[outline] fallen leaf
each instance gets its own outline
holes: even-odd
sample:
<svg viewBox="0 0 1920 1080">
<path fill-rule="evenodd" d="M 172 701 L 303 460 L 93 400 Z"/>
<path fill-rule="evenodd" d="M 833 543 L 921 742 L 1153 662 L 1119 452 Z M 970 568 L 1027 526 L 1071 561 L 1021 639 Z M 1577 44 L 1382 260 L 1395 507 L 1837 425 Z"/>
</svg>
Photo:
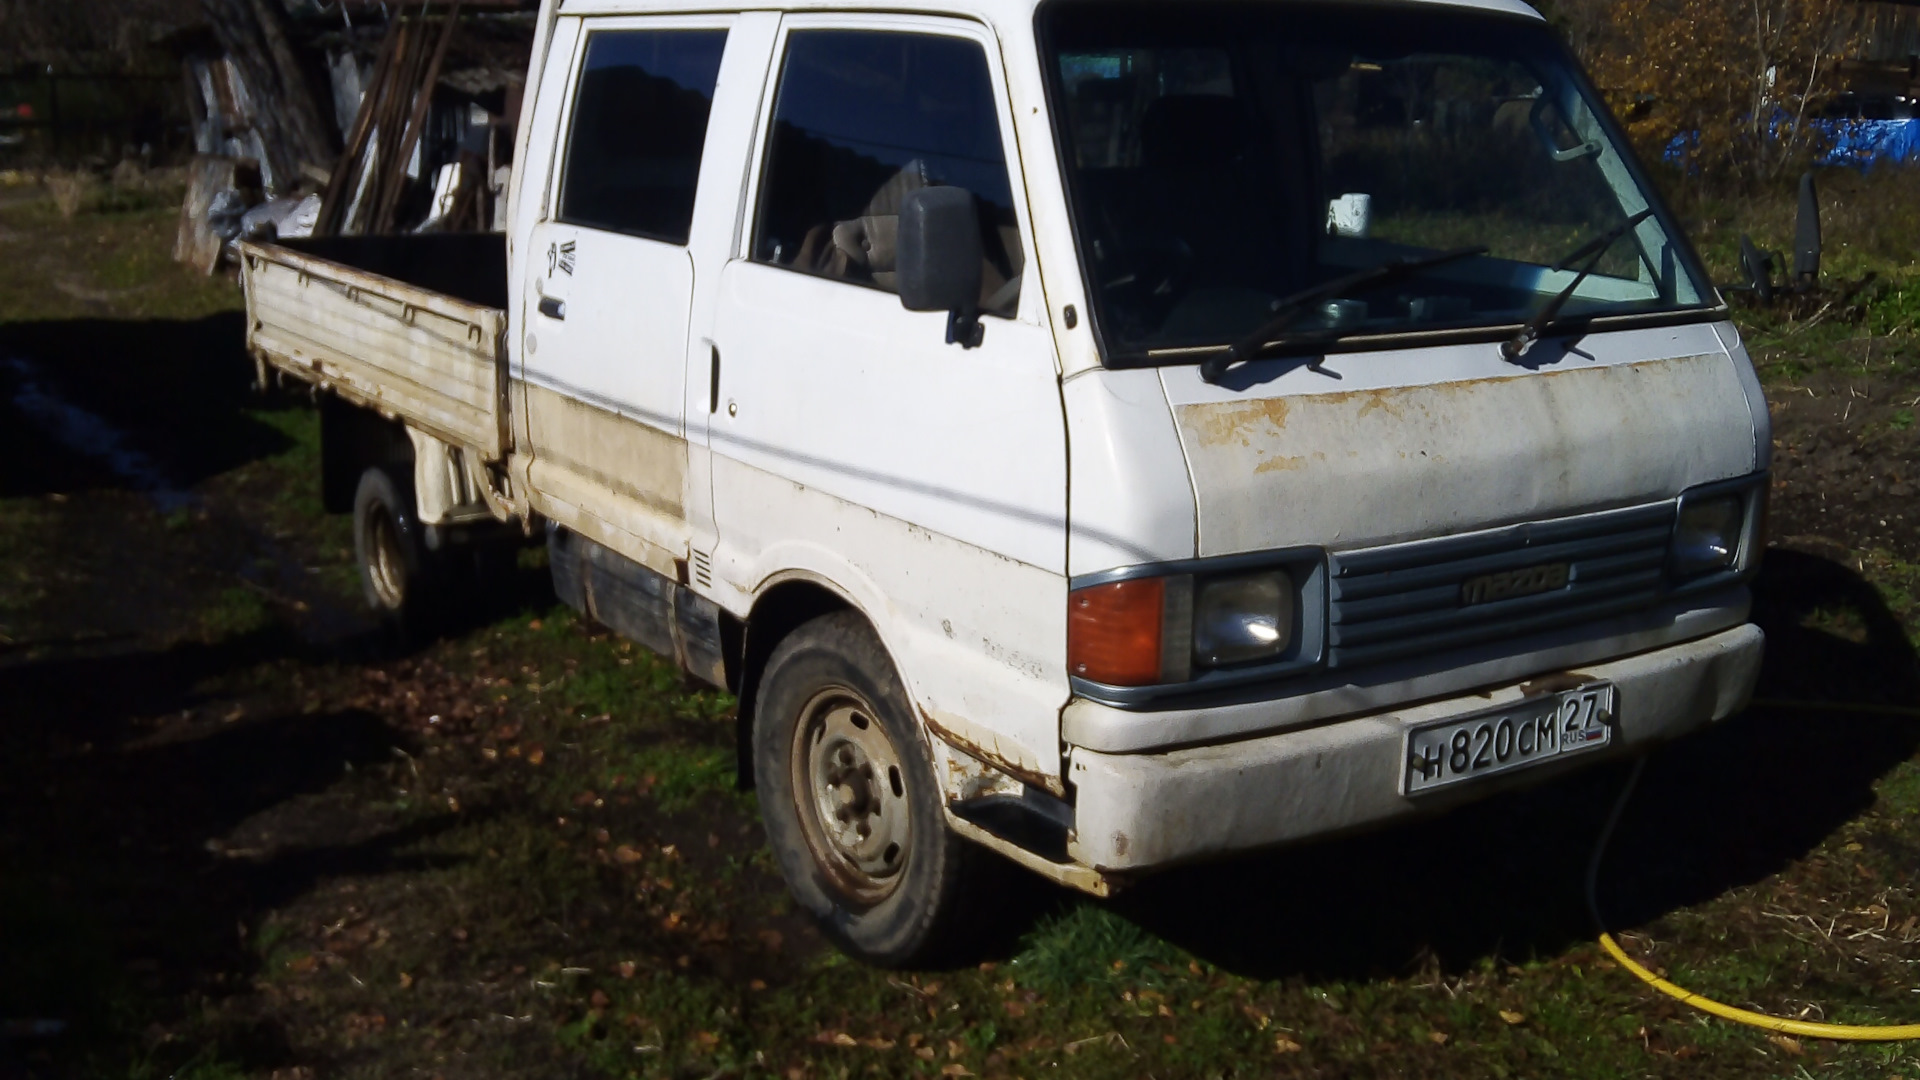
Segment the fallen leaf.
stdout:
<svg viewBox="0 0 1920 1080">
<path fill-rule="evenodd" d="M 1791 1055 L 1796 1056 L 1801 1056 L 1805 1053 L 1802 1043 L 1794 1038 L 1778 1034 L 1768 1035 L 1768 1041 L 1772 1043 Z"/>
<path fill-rule="evenodd" d="M 615 848 L 612 854 L 616 863 L 627 865 L 643 861 L 645 857 L 644 853 L 630 845 L 622 844 Z"/>
<path fill-rule="evenodd" d="M 410 989 L 414 981 L 413 977 L 408 973 L 402 972 L 399 977 L 399 985 L 401 989 Z"/>
<path fill-rule="evenodd" d="M 286 966 L 288 970 L 294 973 L 301 974 L 312 972 L 318 965 L 318 959 L 313 954 L 304 954 L 289 961 Z"/>
<path fill-rule="evenodd" d="M 632 961 L 622 961 L 616 965 L 615 969 L 622 979 L 631 979 L 636 971 L 636 964 Z"/>
<path fill-rule="evenodd" d="M 858 1046 L 858 1042 L 855 1038 L 848 1034 L 843 1032 L 838 1032 L 833 1035 L 831 1042 L 835 1045 L 846 1047 Z"/>
<path fill-rule="evenodd" d="M 749 981 L 749 989 L 756 992 L 762 991 L 766 989 L 767 985 L 763 980 L 758 979 L 754 979 Z"/>
<path fill-rule="evenodd" d="M 539 744 L 534 744 L 526 749 L 524 756 L 526 761 L 531 765 L 538 766 L 544 761 L 544 747 Z"/>
<path fill-rule="evenodd" d="M 1517 1011 L 1503 1010 L 1499 1010 L 1499 1015 L 1503 1021 L 1510 1025 L 1517 1025 L 1523 1023 L 1526 1019 L 1525 1015 Z"/>
<path fill-rule="evenodd" d="M 957 1041 L 951 1039 L 947 1041 L 947 1056 L 951 1059 L 957 1059 L 963 1056 L 965 1052 L 965 1047 Z"/>
<path fill-rule="evenodd" d="M 1844 850 L 1851 852 L 1859 852 L 1863 850 L 1863 845 L 1856 842 L 1851 842 L 1844 845 Z"/>
<path fill-rule="evenodd" d="M 1283 1035 L 1275 1037 L 1274 1046 L 1276 1053 L 1295 1053 L 1303 1050 L 1303 1045 Z"/>
<path fill-rule="evenodd" d="M 1008 1016 L 1016 1018 L 1023 1017 L 1026 1011 L 1025 1007 L 1022 1003 L 1014 1001 L 1008 1001 L 1003 1003 L 1003 1007 Z"/>
<path fill-rule="evenodd" d="M 720 1039 L 716 1033 L 708 1031 L 697 1032 L 695 1037 L 698 1042 L 704 1047 L 710 1048 L 717 1045 Z"/>
<path fill-rule="evenodd" d="M 895 1041 L 890 1039 L 875 1037 L 863 1041 L 862 1045 L 869 1049 L 878 1050 L 890 1050 L 896 1045 Z"/>
<path fill-rule="evenodd" d="M 1449 1037 L 1446 1033 L 1438 1031 L 1429 1031 L 1428 1038 L 1437 1045 L 1443 1045 L 1448 1042 Z"/>
<path fill-rule="evenodd" d="M 967 1077 L 975 1075 L 963 1065 L 956 1063 L 951 1063 L 941 1068 L 940 1072 L 941 1076 L 956 1077 Z"/>
<path fill-rule="evenodd" d="M 930 1061 L 934 1059 L 936 1055 L 934 1050 L 930 1047 L 923 1046 L 918 1048 L 913 1052 L 919 1059 Z"/>
</svg>

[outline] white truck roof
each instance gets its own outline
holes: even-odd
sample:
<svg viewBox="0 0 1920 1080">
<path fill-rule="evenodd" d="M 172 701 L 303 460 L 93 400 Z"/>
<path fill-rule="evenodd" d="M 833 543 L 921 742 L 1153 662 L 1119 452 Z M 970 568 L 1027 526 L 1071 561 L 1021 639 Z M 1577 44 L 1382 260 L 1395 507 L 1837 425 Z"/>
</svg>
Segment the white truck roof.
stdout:
<svg viewBox="0 0 1920 1080">
<path fill-rule="evenodd" d="M 995 26 L 1029 23 L 1040 0 L 871 0 L 865 3 L 846 0 L 558 0 L 559 15 L 601 15 L 750 10 L 815 11 L 873 10 L 930 14 L 964 14 L 976 16 Z M 1521 0 L 1409 0 L 1414 3 L 1502 13 L 1540 19 L 1539 12 Z M 1169 6 L 1177 6 L 1176 0 L 1167 0 Z"/>
</svg>

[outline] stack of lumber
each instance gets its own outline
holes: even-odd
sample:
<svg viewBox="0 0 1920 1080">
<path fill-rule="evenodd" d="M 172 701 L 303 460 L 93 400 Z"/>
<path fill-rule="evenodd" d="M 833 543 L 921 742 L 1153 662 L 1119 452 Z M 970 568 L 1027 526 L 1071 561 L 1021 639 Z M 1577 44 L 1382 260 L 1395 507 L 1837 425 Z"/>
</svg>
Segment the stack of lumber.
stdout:
<svg viewBox="0 0 1920 1080">
<path fill-rule="evenodd" d="M 401 18 L 391 23 L 341 158 L 329 178 L 315 235 L 377 235 L 391 232 L 411 178 L 408 171 L 427 124 L 433 93 L 458 23 L 461 4 L 455 3 L 447 16 L 436 20 Z"/>
</svg>

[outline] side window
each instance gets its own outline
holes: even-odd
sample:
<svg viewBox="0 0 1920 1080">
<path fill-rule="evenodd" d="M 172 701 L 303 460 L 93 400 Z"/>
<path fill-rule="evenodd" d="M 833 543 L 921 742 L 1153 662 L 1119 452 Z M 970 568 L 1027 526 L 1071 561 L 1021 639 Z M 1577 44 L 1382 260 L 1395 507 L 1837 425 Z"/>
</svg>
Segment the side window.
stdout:
<svg viewBox="0 0 1920 1080">
<path fill-rule="evenodd" d="M 1023 259 L 986 54 L 976 41 L 956 37 L 881 31 L 801 30 L 788 35 L 751 250 L 756 261 L 893 291 L 898 213 L 906 195 L 922 186 L 959 186 L 974 194 L 980 212 L 984 257 L 981 311 L 1010 318 L 1017 308 Z"/>
<path fill-rule="evenodd" d="M 687 243 L 710 109 L 726 37 L 725 29 L 592 31 L 589 36 L 568 132 L 557 217 L 562 222 L 683 244 Z"/>
</svg>

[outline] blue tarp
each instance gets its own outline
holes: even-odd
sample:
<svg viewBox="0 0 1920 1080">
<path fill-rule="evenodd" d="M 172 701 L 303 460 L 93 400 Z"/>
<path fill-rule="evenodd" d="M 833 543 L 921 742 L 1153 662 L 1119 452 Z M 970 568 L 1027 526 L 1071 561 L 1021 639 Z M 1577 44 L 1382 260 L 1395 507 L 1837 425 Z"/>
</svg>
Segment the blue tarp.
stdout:
<svg viewBox="0 0 1920 1080">
<path fill-rule="evenodd" d="M 1818 160 L 1819 165 L 1849 167 L 1864 170 L 1880 164 L 1907 164 L 1920 162 L 1920 119 L 1869 120 L 1859 119 L 1816 119 L 1808 122 L 1809 126 L 1826 137 L 1827 147 Z M 1667 163 L 1690 167 L 1689 158 L 1698 146 L 1699 136 L 1694 132 L 1686 132 L 1673 136 L 1661 155 Z"/>
<path fill-rule="evenodd" d="M 1893 120 L 1815 120 L 1810 125 L 1827 135 L 1831 142 L 1819 162 L 1824 165 L 1849 166 L 1862 169 L 1885 163 L 1911 163 L 1920 160 L 1920 119 Z"/>
</svg>

